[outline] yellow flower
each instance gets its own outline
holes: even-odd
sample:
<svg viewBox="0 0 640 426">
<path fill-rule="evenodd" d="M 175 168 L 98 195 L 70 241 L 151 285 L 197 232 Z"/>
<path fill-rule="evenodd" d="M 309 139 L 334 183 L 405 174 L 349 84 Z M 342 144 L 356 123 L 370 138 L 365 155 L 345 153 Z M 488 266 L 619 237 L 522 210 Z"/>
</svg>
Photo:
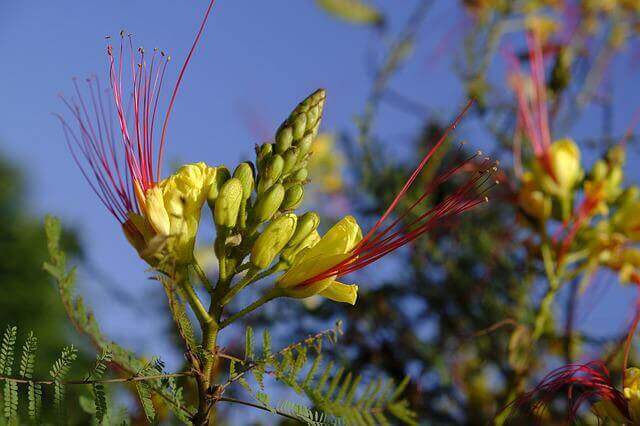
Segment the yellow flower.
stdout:
<svg viewBox="0 0 640 426">
<path fill-rule="evenodd" d="M 552 35 L 558 31 L 559 27 L 558 23 L 552 18 L 542 15 L 530 15 L 525 20 L 525 27 L 531 31 L 535 32 L 539 38 L 542 43 L 546 42 Z"/>
<path fill-rule="evenodd" d="M 565 138 L 552 143 L 549 150 L 549 159 L 551 171 L 554 176 L 550 176 L 543 168 L 538 165 L 535 170 L 540 186 L 549 194 L 554 195 L 560 198 L 566 198 L 571 194 L 574 187 L 582 177 L 583 173 L 580 162 L 581 156 L 580 149 L 571 139 Z"/>
<path fill-rule="evenodd" d="M 130 242 L 143 258 L 154 267 L 162 260 L 170 260 L 180 265 L 190 263 L 193 259 L 194 245 L 200 219 L 200 213 L 216 174 L 216 169 L 201 162 L 182 166 L 177 172 L 150 188 L 142 196 L 141 191 L 136 191 L 141 213 L 129 212 L 129 219 L 124 224 L 125 234 Z"/>
<path fill-rule="evenodd" d="M 633 241 L 640 241 L 640 215 L 638 214 L 640 207 L 640 200 L 635 200 L 623 206 L 617 211 L 612 220 L 617 229 L 619 229 L 625 236 Z"/>
<path fill-rule="evenodd" d="M 336 281 L 337 274 L 328 276 L 318 280 L 309 281 L 330 268 L 347 260 L 352 256 L 351 251 L 362 238 L 362 231 L 353 216 L 346 216 L 332 227 L 316 244 L 295 258 L 292 265 L 286 273 L 279 278 L 276 284 L 288 296 L 298 298 L 305 298 L 317 294 L 321 295 L 335 301 L 356 304 L 358 285 L 347 285 Z"/>
<path fill-rule="evenodd" d="M 625 376 L 625 380 L 622 394 L 626 402 L 626 407 L 628 412 L 628 416 L 621 412 L 619 408 L 610 400 L 604 399 L 594 404 L 593 409 L 594 413 L 599 417 L 605 419 L 609 419 L 619 424 L 636 424 L 640 423 L 640 369 L 633 367 L 626 369 Z"/>
<path fill-rule="evenodd" d="M 313 154 L 309 159 L 308 168 L 311 176 L 315 176 L 314 181 L 318 183 L 317 189 L 322 193 L 332 194 L 340 191 L 343 186 L 342 171 L 344 160 L 343 156 L 338 147 L 337 149 L 334 135 L 327 133 L 321 133 L 314 141 L 311 147 Z"/>
<path fill-rule="evenodd" d="M 519 203 L 522 209 L 529 215 L 541 221 L 546 220 L 551 214 L 552 203 L 550 197 L 538 188 L 531 172 L 525 172 L 522 177 L 522 185 L 518 194 Z"/>
</svg>

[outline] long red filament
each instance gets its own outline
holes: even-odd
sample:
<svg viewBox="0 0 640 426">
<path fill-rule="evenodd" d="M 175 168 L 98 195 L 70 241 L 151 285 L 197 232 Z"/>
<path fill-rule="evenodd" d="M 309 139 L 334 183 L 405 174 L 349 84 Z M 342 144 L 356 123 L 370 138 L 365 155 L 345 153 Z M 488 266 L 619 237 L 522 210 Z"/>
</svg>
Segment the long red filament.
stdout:
<svg viewBox="0 0 640 426">
<path fill-rule="evenodd" d="M 540 414 L 562 390 L 566 389 L 569 399 L 570 408 L 568 414 L 568 420 L 574 420 L 581 405 L 586 401 L 593 398 L 610 401 L 625 417 L 629 418 L 629 412 L 627 401 L 622 393 L 613 386 L 608 369 L 602 361 L 597 360 L 582 364 L 571 364 L 563 366 L 547 374 L 535 388 L 509 404 L 505 409 L 514 409 L 509 417 L 514 417 L 521 413 L 525 408 L 533 414 Z M 578 394 L 577 399 L 573 397 L 576 392 Z"/>
<path fill-rule="evenodd" d="M 168 120 L 186 69 L 202 35 L 215 1 L 211 0 L 206 10 L 193 43 L 179 73 L 164 117 L 161 140 L 158 149 L 154 150 L 154 133 L 164 79 L 169 58 L 154 49 L 150 61 L 142 48 L 135 50 L 131 36 L 127 35 L 127 47 L 129 51 L 129 63 L 127 67 L 131 85 L 125 89 L 124 33 L 121 33 L 119 50 L 115 52 L 111 42 L 107 46 L 110 102 L 105 99 L 98 79 L 94 77 L 86 80 L 87 86 L 84 91 L 74 79 L 75 96 L 69 99 L 61 96 L 73 119 L 75 131 L 61 114 L 56 114 L 62 125 L 66 141 L 74 160 L 92 189 L 111 214 L 121 223 L 127 222 L 129 212 L 141 212 L 136 195 L 136 188 L 144 192 L 159 182 Z M 120 135 L 119 142 L 114 135 L 114 116 Z M 125 104 L 125 99 L 130 99 L 131 115 Z"/>
<path fill-rule="evenodd" d="M 485 193 L 491 188 L 491 172 L 495 170 L 495 166 L 489 165 L 489 159 L 485 158 L 480 164 L 473 164 L 473 171 L 470 178 L 442 200 L 422 213 L 417 213 L 417 217 L 405 224 L 406 216 L 414 212 L 439 186 L 467 169 L 481 153 L 471 156 L 456 166 L 439 175 L 427 185 L 421 195 L 409 207 L 395 215 L 394 220 L 388 220 L 429 161 L 442 145 L 448 135 L 455 127 L 473 103 L 469 102 L 435 144 L 423 158 L 389 206 L 371 229 L 343 261 L 296 285 L 305 286 L 330 277 L 340 277 L 361 269 L 407 244 L 436 227 L 447 226 L 454 217 L 477 206 L 486 200 Z"/>
</svg>

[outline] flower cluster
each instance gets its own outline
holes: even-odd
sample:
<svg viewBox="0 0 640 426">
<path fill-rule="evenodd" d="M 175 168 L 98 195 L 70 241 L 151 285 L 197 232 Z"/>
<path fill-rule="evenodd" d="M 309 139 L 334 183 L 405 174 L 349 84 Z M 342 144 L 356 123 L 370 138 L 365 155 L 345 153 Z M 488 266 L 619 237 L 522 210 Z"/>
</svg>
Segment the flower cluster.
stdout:
<svg viewBox="0 0 640 426">
<path fill-rule="evenodd" d="M 206 201 L 212 212 L 217 234 L 214 246 L 222 278 L 228 287 L 235 276 L 247 269 L 243 285 L 226 289 L 232 293 L 221 294 L 225 301 L 254 279 L 273 273 L 285 271 L 275 282 L 274 293 L 299 298 L 319 294 L 333 300 L 355 304 L 358 286 L 344 284 L 336 280 L 374 262 L 412 241 L 435 227 L 449 223 L 453 218 L 485 201 L 485 193 L 494 182 L 490 175 L 497 169 L 486 157 L 477 162 L 477 154 L 436 177 L 413 204 L 404 211 L 398 211 L 401 202 L 433 155 L 439 150 L 450 132 L 462 118 L 463 112 L 424 157 L 384 214 L 364 237 L 355 218 L 347 215 L 322 236 L 318 233 L 319 217 L 314 211 L 298 216 L 294 212 L 303 201 L 311 150 L 319 129 L 325 98 L 324 90 L 316 91 L 297 106 L 276 132 L 274 141 L 256 146 L 256 162 L 242 162 L 231 174 L 225 166 L 212 167 L 202 162 L 183 166 L 167 178 L 159 179 L 168 118 L 171 110 L 171 102 L 159 131 L 156 120 L 160 95 L 168 60 L 156 51 L 149 60 L 141 48 L 135 55 L 130 36 L 122 35 L 119 53 L 115 55 L 113 45 L 107 48 L 110 67 L 110 94 L 114 108 L 109 108 L 96 79 L 87 80 L 88 95 L 84 96 L 76 84 L 76 98 L 65 101 L 75 121 L 75 128 L 60 116 L 74 158 L 101 201 L 121 224 L 127 239 L 148 264 L 168 274 L 196 263 L 193 254 L 202 208 Z M 459 175 L 467 176 L 457 189 L 440 201 L 432 204 L 429 200 L 437 186 Z M 123 56 L 127 45 L 130 51 L 130 95 L 123 87 Z M 124 104 L 129 94 L 134 116 L 127 118 Z M 156 148 L 155 137 L 159 132 L 160 140 Z M 115 110 L 115 120 L 108 113 Z"/>
<path fill-rule="evenodd" d="M 635 246 L 638 241 L 638 226 L 634 212 L 638 205 L 638 188 L 634 186 L 624 187 L 625 139 L 613 146 L 585 173 L 582 163 L 580 150 L 575 142 L 567 137 L 552 142 L 548 106 L 548 90 L 543 51 L 538 34 L 531 31 L 528 35 L 530 75 L 524 75 L 515 58 L 511 58 L 512 68 L 511 80 L 518 106 L 518 125 L 516 142 L 522 135 L 531 145 L 533 157 L 520 174 L 521 183 L 518 193 L 518 201 L 523 215 L 537 232 L 543 233 L 553 225 L 557 229 L 551 237 L 543 235 L 542 239 L 550 239 L 555 245 L 556 261 L 564 266 L 573 265 L 577 271 L 593 272 L 601 265 L 619 272 L 621 282 L 638 281 L 638 250 Z"/>
</svg>

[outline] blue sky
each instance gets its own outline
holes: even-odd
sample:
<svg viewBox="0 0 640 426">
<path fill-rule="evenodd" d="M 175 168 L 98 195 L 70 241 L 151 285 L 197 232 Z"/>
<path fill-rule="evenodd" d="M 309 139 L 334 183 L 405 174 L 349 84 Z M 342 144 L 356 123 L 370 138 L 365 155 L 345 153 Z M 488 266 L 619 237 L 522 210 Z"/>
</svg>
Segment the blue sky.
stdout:
<svg viewBox="0 0 640 426">
<path fill-rule="evenodd" d="M 71 76 L 106 75 L 105 35 L 117 35 L 122 28 L 134 34 L 136 43 L 148 48 L 159 47 L 173 55 L 170 82 L 187 52 L 207 1 L 148 0 L 96 2 L 61 0 L 45 2 L 13 0 L 0 3 L 0 96 L 0 149 L 25 169 L 30 187 L 29 202 L 37 216 L 51 211 L 79 230 L 92 263 L 109 274 L 116 286 L 132 300 L 123 306 L 103 286 L 87 277 L 80 286 L 109 335 L 144 353 L 172 357 L 165 340 L 156 338 L 168 325 L 153 314 L 148 304 L 163 300 L 156 282 L 148 280 L 143 263 L 137 258 L 123 236 L 116 221 L 101 206 L 81 176 L 66 149 L 60 126 L 51 113 L 63 110 L 56 94 L 71 91 Z M 321 13 L 311 0 L 218 1 L 203 38 L 187 72 L 170 125 L 165 163 L 202 161 L 231 165 L 250 156 L 259 133 L 250 128 L 248 116 L 258 116 L 261 126 L 271 133 L 297 102 L 320 86 L 328 90 L 324 130 L 353 130 L 353 116 L 360 111 L 369 89 L 371 70 L 369 54 L 383 42 L 373 31 L 344 24 Z M 446 7 L 439 7 L 429 16 L 419 38 L 414 60 L 397 77 L 393 86 L 436 111 L 453 112 L 463 103 L 461 88 L 449 63 L 431 64 L 429 58 L 441 35 L 458 21 Z M 410 136 L 418 132 L 419 119 L 383 107 L 377 129 L 394 153 L 405 151 Z M 616 101 L 620 107 L 613 121 L 619 131 L 628 123 L 632 111 L 637 105 L 637 77 L 632 81 L 629 62 L 621 59 L 613 67 Z M 632 293 L 615 288 L 607 292 L 605 299 L 589 316 L 589 324 L 611 331 L 623 322 L 619 306 L 628 303 Z M 398 0 L 390 14 L 392 28 L 403 22 L 415 1 Z M 595 112 L 588 115 L 571 134 L 579 138 L 597 132 Z M 463 129 L 461 133 L 469 143 L 483 147 L 488 142 Z M 637 169 L 632 177 L 637 181 Z"/>
</svg>

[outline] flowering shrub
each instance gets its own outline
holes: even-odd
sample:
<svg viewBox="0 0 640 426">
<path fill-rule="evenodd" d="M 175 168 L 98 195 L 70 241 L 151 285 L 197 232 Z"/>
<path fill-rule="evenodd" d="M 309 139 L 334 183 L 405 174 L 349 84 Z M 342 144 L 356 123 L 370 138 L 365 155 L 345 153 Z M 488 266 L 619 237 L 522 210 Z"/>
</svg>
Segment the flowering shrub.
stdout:
<svg viewBox="0 0 640 426">
<path fill-rule="evenodd" d="M 633 340 L 640 317 L 637 302 L 632 322 L 613 339 L 599 339 L 576 327 L 576 306 L 598 273 L 608 273 L 622 285 L 640 286 L 640 192 L 625 167 L 632 162 L 633 120 L 622 136 L 605 135 L 593 149 L 571 125 L 586 108 L 600 101 L 612 59 L 634 46 L 640 14 L 640 3 L 632 1 L 456 1 L 456 27 L 436 45 L 436 56 L 463 45 L 455 59 L 466 100 L 452 119 L 439 120 L 418 100 L 391 88 L 400 69 L 414 58 L 431 2 L 420 2 L 398 32 L 382 8 L 361 0 L 313 2 L 331 16 L 384 36 L 384 47 L 363 112 L 357 116 L 355 133 L 323 128 L 322 119 L 331 94 L 322 89 L 311 90 L 249 158 L 230 167 L 205 160 L 162 172 L 172 110 L 216 3 L 210 0 L 174 83 L 167 75 L 173 64 L 163 51 L 135 48 L 131 34 L 108 39 L 106 76 L 73 81 L 73 93 L 61 97 L 63 111 L 57 114 L 70 154 L 97 201 L 103 204 L 165 298 L 185 358 L 183 370 L 169 373 L 160 358 L 144 359 L 107 337 L 75 288 L 76 273 L 61 246 L 61 223 L 51 215 L 45 220 L 49 257 L 43 268 L 55 279 L 62 305 L 73 326 L 97 348 L 97 358 L 83 379 L 68 378 L 80 353 L 74 346 L 64 347 L 45 378 L 36 378 L 38 337 L 8 326 L 0 342 L 0 376 L 4 416 L 9 424 L 63 422 L 70 406 L 83 411 L 99 424 L 127 423 L 131 416 L 116 408 L 111 389 L 120 382 L 137 395 L 141 423 L 216 424 L 225 420 L 223 406 L 262 411 L 307 424 L 486 424 L 526 424 L 583 421 L 635 424 L 640 421 L 638 372 Z M 382 104 L 419 117 L 423 128 L 406 160 L 389 155 L 375 124 Z M 490 138 L 490 157 L 477 150 L 476 136 L 452 149 L 457 126 L 468 121 L 478 124 Z M 86 386 L 91 392 L 70 405 L 64 401 L 68 386 Z M 244 343 L 222 348 L 221 337 L 236 335 L 242 329 Z M 284 387 L 306 397 L 310 406 L 284 399 Z M 341 213 L 334 218 L 327 207 L 336 199 Z M 339 336 L 346 352 L 338 354 L 333 347 Z M 253 328 L 262 330 L 261 343 L 257 344 Z"/>
</svg>

